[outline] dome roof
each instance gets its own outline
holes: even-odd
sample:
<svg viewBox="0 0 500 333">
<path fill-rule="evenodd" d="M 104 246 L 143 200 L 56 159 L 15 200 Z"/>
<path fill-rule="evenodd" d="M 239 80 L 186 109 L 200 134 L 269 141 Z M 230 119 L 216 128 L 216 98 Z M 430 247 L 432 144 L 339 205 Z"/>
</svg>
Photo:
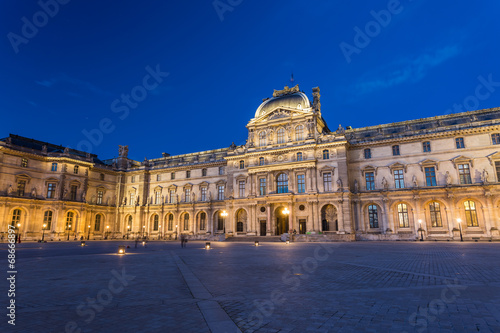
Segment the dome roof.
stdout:
<svg viewBox="0 0 500 333">
<path fill-rule="evenodd" d="M 278 108 L 300 109 L 307 109 L 311 107 L 310 102 L 307 96 L 302 92 L 298 91 L 293 93 L 283 95 L 276 97 L 271 98 L 263 102 L 258 108 L 255 114 L 255 118 L 259 117 L 272 111 Z"/>
</svg>

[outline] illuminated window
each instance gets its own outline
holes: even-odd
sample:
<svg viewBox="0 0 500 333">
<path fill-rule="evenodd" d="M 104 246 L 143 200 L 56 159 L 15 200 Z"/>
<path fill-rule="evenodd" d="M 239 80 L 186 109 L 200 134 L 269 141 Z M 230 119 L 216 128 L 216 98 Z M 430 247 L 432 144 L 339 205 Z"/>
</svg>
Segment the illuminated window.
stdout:
<svg viewBox="0 0 500 333">
<path fill-rule="evenodd" d="M 278 129 L 277 134 L 277 142 L 278 144 L 282 144 L 285 143 L 285 130 L 283 128 L 279 128 L 281 129 Z"/>
<path fill-rule="evenodd" d="M 305 175 L 301 174 L 299 175 L 297 175 L 297 192 L 300 193 L 305 193 Z"/>
<path fill-rule="evenodd" d="M 54 183 L 48 183 L 47 192 L 47 198 L 49 198 L 50 199 L 55 197 L 56 184 Z"/>
<path fill-rule="evenodd" d="M 187 214 L 184 214 L 184 231 L 188 231 L 189 229 L 189 214 L 185 213 Z"/>
<path fill-rule="evenodd" d="M 161 200 L 161 193 L 160 191 L 156 191 L 155 194 L 155 204 L 158 205 L 162 203 Z"/>
<path fill-rule="evenodd" d="M 440 204 L 437 202 L 430 202 L 429 207 L 431 222 L 432 227 L 442 227 L 442 220 L 441 215 Z"/>
<path fill-rule="evenodd" d="M 404 182 L 404 174 L 402 169 L 398 169 L 400 170 L 394 170 L 394 173 L 395 187 L 399 189 L 405 187 Z"/>
<path fill-rule="evenodd" d="M 28 159 L 24 158 L 21 158 L 21 167 L 27 168 L 28 166 Z"/>
<path fill-rule="evenodd" d="M 217 199 L 220 200 L 224 200 L 225 196 L 224 198 L 224 187 L 223 185 L 219 185 L 218 188 L 218 195 Z"/>
<path fill-rule="evenodd" d="M 466 217 L 467 226 L 472 227 L 477 227 L 478 225 L 478 221 L 477 217 L 476 206 L 474 201 L 472 201 L 468 200 L 464 202 L 465 213 Z"/>
<path fill-rule="evenodd" d="M 399 220 L 399 226 L 402 228 L 407 228 L 409 227 L 409 223 L 408 208 L 406 204 L 402 203 L 397 205 L 398 214 Z"/>
<path fill-rule="evenodd" d="M 13 212 L 11 223 L 12 226 L 17 227 L 17 224 L 20 223 L 21 219 L 21 210 L 19 209 L 15 209 Z"/>
<path fill-rule="evenodd" d="M 473 183 L 471 181 L 470 169 L 469 164 L 459 164 L 458 167 L 460 182 L 460 184 L 469 184 Z"/>
<path fill-rule="evenodd" d="M 20 196 L 24 196 L 25 192 L 26 182 L 25 180 L 19 180 L 17 186 L 17 195 Z"/>
<path fill-rule="evenodd" d="M 51 225 L 53 216 L 53 212 L 51 211 L 45 211 L 44 214 L 43 224 L 46 224 L 45 230 L 51 230 Z"/>
<path fill-rule="evenodd" d="M 199 229 L 201 230 L 205 230 L 206 226 L 206 214 L 205 212 L 201 212 L 200 215 L 200 224 Z"/>
<path fill-rule="evenodd" d="M 102 204 L 103 202 L 103 192 L 104 191 L 100 190 L 98 191 L 97 192 L 97 204 Z"/>
<path fill-rule="evenodd" d="M 185 202 L 191 202 L 191 190 L 190 188 L 186 188 L 185 191 Z"/>
<path fill-rule="evenodd" d="M 304 139 L 304 134 L 303 136 L 304 130 L 304 129 L 303 125 L 300 125 L 295 128 L 295 139 L 296 141 L 300 141 Z"/>
<path fill-rule="evenodd" d="M 327 173 L 323 173 L 323 178 L 324 190 L 325 192 L 329 192 L 332 191 L 332 176 L 330 172 L 325 172 Z"/>
<path fill-rule="evenodd" d="M 98 231 L 100 230 L 101 220 L 101 216 L 102 218 L 101 214 L 97 214 L 95 219 L 94 230 L 94 231 Z"/>
<path fill-rule="evenodd" d="M 201 201 L 207 201 L 207 189 L 206 187 L 202 187 L 201 190 Z"/>
<path fill-rule="evenodd" d="M 266 134 L 264 131 L 261 131 L 259 134 L 259 146 L 265 146 L 267 145 Z"/>
<path fill-rule="evenodd" d="M 288 193 L 288 175 L 284 173 L 282 173 L 278 175 L 277 180 L 277 193 Z"/>
<path fill-rule="evenodd" d="M 158 231 L 159 227 L 159 217 L 158 215 L 154 215 L 153 220 L 153 231 Z"/>
</svg>

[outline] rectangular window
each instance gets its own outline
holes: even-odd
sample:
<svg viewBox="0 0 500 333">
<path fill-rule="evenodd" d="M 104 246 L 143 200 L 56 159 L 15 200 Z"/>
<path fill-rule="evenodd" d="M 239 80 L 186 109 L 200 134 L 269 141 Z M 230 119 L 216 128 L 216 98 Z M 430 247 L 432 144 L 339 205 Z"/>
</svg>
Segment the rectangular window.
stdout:
<svg viewBox="0 0 500 333">
<path fill-rule="evenodd" d="M 369 190 L 375 190 L 374 172 L 366 172 L 365 175 L 366 185 L 366 189 Z"/>
<path fill-rule="evenodd" d="M 161 204 L 161 193 L 160 191 L 156 191 L 155 194 L 155 204 L 157 205 Z"/>
<path fill-rule="evenodd" d="M 431 152 L 431 146 L 429 141 L 425 142 L 423 142 L 423 152 Z"/>
<path fill-rule="evenodd" d="M 47 193 L 47 198 L 54 198 L 55 196 L 56 184 L 54 183 L 50 183 L 48 184 Z"/>
<path fill-rule="evenodd" d="M 218 174 L 220 175 L 224 175 L 224 167 L 219 167 Z"/>
<path fill-rule="evenodd" d="M 74 174 L 78 174 L 79 172 L 79 166 L 77 165 L 75 166 L 74 167 Z"/>
<path fill-rule="evenodd" d="M 223 185 L 219 185 L 218 188 L 218 194 L 217 199 L 220 200 L 224 200 L 224 187 Z"/>
<path fill-rule="evenodd" d="M 456 138 L 456 148 L 459 149 L 465 148 L 464 139 L 465 138 Z"/>
<path fill-rule="evenodd" d="M 207 169 L 202 169 L 202 174 L 203 178 L 205 176 L 207 176 Z"/>
<path fill-rule="evenodd" d="M 70 200 L 72 201 L 76 201 L 77 193 L 77 187 L 78 189 L 77 185 L 71 185 L 70 190 Z"/>
<path fill-rule="evenodd" d="M 305 193 L 305 175 L 301 174 L 303 175 L 297 175 L 297 192 L 300 193 Z"/>
<path fill-rule="evenodd" d="M 172 172 L 171 175 L 171 180 L 174 180 L 175 178 L 175 172 Z"/>
<path fill-rule="evenodd" d="M 369 220 L 370 228 L 379 228 L 378 219 L 378 209 L 376 205 L 369 205 L 368 208 Z"/>
<path fill-rule="evenodd" d="M 498 162 L 495 162 L 495 166 L 497 178 L 497 182 L 500 182 L 500 161 L 496 161 Z"/>
<path fill-rule="evenodd" d="M 393 156 L 399 156 L 400 154 L 400 150 L 399 145 L 394 145 L 393 147 L 392 145 L 392 150 Z"/>
<path fill-rule="evenodd" d="M 185 202 L 191 202 L 191 189 L 187 188 L 186 190 L 185 188 Z"/>
<path fill-rule="evenodd" d="M 28 167 L 28 159 L 24 158 L 22 158 L 21 161 L 21 167 L 25 167 L 24 168 Z"/>
<path fill-rule="evenodd" d="M 205 187 L 201 188 L 201 201 L 207 201 L 207 189 L 208 188 Z"/>
<path fill-rule="evenodd" d="M 370 159 L 372 157 L 371 154 L 371 149 L 368 148 L 364 150 L 364 158 L 366 159 Z"/>
<path fill-rule="evenodd" d="M 471 181 L 470 169 L 469 164 L 459 164 L 458 167 L 460 180 L 460 184 L 469 184 L 473 183 Z"/>
<path fill-rule="evenodd" d="M 172 203 L 175 203 L 175 190 L 170 190 L 170 201 L 168 202 Z"/>
<path fill-rule="evenodd" d="M 260 178 L 259 181 L 259 192 L 260 196 L 262 196 L 266 195 L 266 178 Z"/>
<path fill-rule="evenodd" d="M 425 167 L 425 168 L 426 186 L 437 186 L 436 178 L 435 169 L 434 167 Z"/>
<path fill-rule="evenodd" d="M 135 193 L 130 193 L 130 200 L 129 205 L 135 205 Z"/>
<path fill-rule="evenodd" d="M 131 183 L 135 183 L 135 176 L 131 176 Z"/>
<path fill-rule="evenodd" d="M 186 178 L 190 178 L 191 176 L 191 171 L 187 170 L 189 171 L 186 171 Z"/>
<path fill-rule="evenodd" d="M 500 145 L 500 133 L 495 133 L 491 135 L 492 139 L 492 144 L 495 145 Z"/>
<path fill-rule="evenodd" d="M 19 180 L 17 189 L 18 195 L 19 196 L 24 196 L 25 192 L 26 182 L 25 180 Z"/>
<path fill-rule="evenodd" d="M 306 234 L 306 220 L 304 219 L 299 219 L 299 234 Z"/>
<path fill-rule="evenodd" d="M 329 172 L 325 172 L 327 173 L 323 173 L 323 180 L 324 190 L 325 192 L 329 192 L 332 191 L 332 180 L 331 173 Z"/>
<path fill-rule="evenodd" d="M 98 191 L 97 194 L 97 204 L 102 204 L 103 200 L 103 191 Z"/>
<path fill-rule="evenodd" d="M 57 163 L 52 163 L 51 170 L 51 171 L 55 171 L 53 172 L 57 171 Z"/>
<path fill-rule="evenodd" d="M 244 198 L 245 196 L 245 181 L 239 181 L 239 196 L 240 198 Z"/>
<path fill-rule="evenodd" d="M 402 169 L 398 169 L 400 170 L 394 170 L 394 174 L 395 186 L 397 188 L 403 188 L 405 187 L 404 182 L 404 173 Z"/>
<path fill-rule="evenodd" d="M 158 178 L 155 180 L 160 181 L 161 181 L 161 176 L 159 173 L 156 178 Z"/>
</svg>

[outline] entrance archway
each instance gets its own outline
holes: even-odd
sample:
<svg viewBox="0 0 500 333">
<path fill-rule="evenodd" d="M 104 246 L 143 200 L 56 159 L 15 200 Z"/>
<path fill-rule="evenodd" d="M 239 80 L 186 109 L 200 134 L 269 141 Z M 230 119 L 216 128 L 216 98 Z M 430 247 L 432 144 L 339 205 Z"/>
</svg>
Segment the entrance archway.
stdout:
<svg viewBox="0 0 500 333">
<path fill-rule="evenodd" d="M 321 224 L 322 228 L 321 229 L 323 232 L 328 231 L 338 231 L 338 221 L 337 212 L 336 208 L 332 205 L 330 204 L 326 204 L 328 205 L 323 206 L 321 210 Z"/>
<path fill-rule="evenodd" d="M 275 229 L 276 235 L 280 235 L 289 231 L 289 215 L 287 214 L 283 214 L 283 209 L 284 211 L 285 207 L 281 206 L 275 210 L 276 223 L 276 227 Z"/>
</svg>

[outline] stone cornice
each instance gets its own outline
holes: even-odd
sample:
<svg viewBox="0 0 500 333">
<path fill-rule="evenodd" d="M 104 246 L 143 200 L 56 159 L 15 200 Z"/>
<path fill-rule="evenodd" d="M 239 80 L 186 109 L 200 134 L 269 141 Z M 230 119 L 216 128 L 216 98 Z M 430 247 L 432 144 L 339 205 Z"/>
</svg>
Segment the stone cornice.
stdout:
<svg viewBox="0 0 500 333">
<path fill-rule="evenodd" d="M 248 170 L 248 174 L 253 174 L 261 172 L 268 172 L 282 170 L 288 170 L 300 168 L 314 168 L 316 165 L 316 161 L 312 161 L 306 162 L 300 161 L 298 162 L 293 162 L 280 164 L 270 165 L 259 166 L 249 167 Z"/>
<path fill-rule="evenodd" d="M 275 149 L 262 150 L 249 152 L 239 155 L 227 156 L 224 158 L 228 161 L 240 160 L 244 158 L 267 155 L 273 155 L 285 153 L 299 152 L 311 149 L 322 149 L 330 147 L 332 148 L 344 146 L 348 143 L 345 139 L 341 141 L 337 141 L 317 143 L 312 143 L 304 145 L 296 146 L 292 146 L 282 147 Z"/>
</svg>

